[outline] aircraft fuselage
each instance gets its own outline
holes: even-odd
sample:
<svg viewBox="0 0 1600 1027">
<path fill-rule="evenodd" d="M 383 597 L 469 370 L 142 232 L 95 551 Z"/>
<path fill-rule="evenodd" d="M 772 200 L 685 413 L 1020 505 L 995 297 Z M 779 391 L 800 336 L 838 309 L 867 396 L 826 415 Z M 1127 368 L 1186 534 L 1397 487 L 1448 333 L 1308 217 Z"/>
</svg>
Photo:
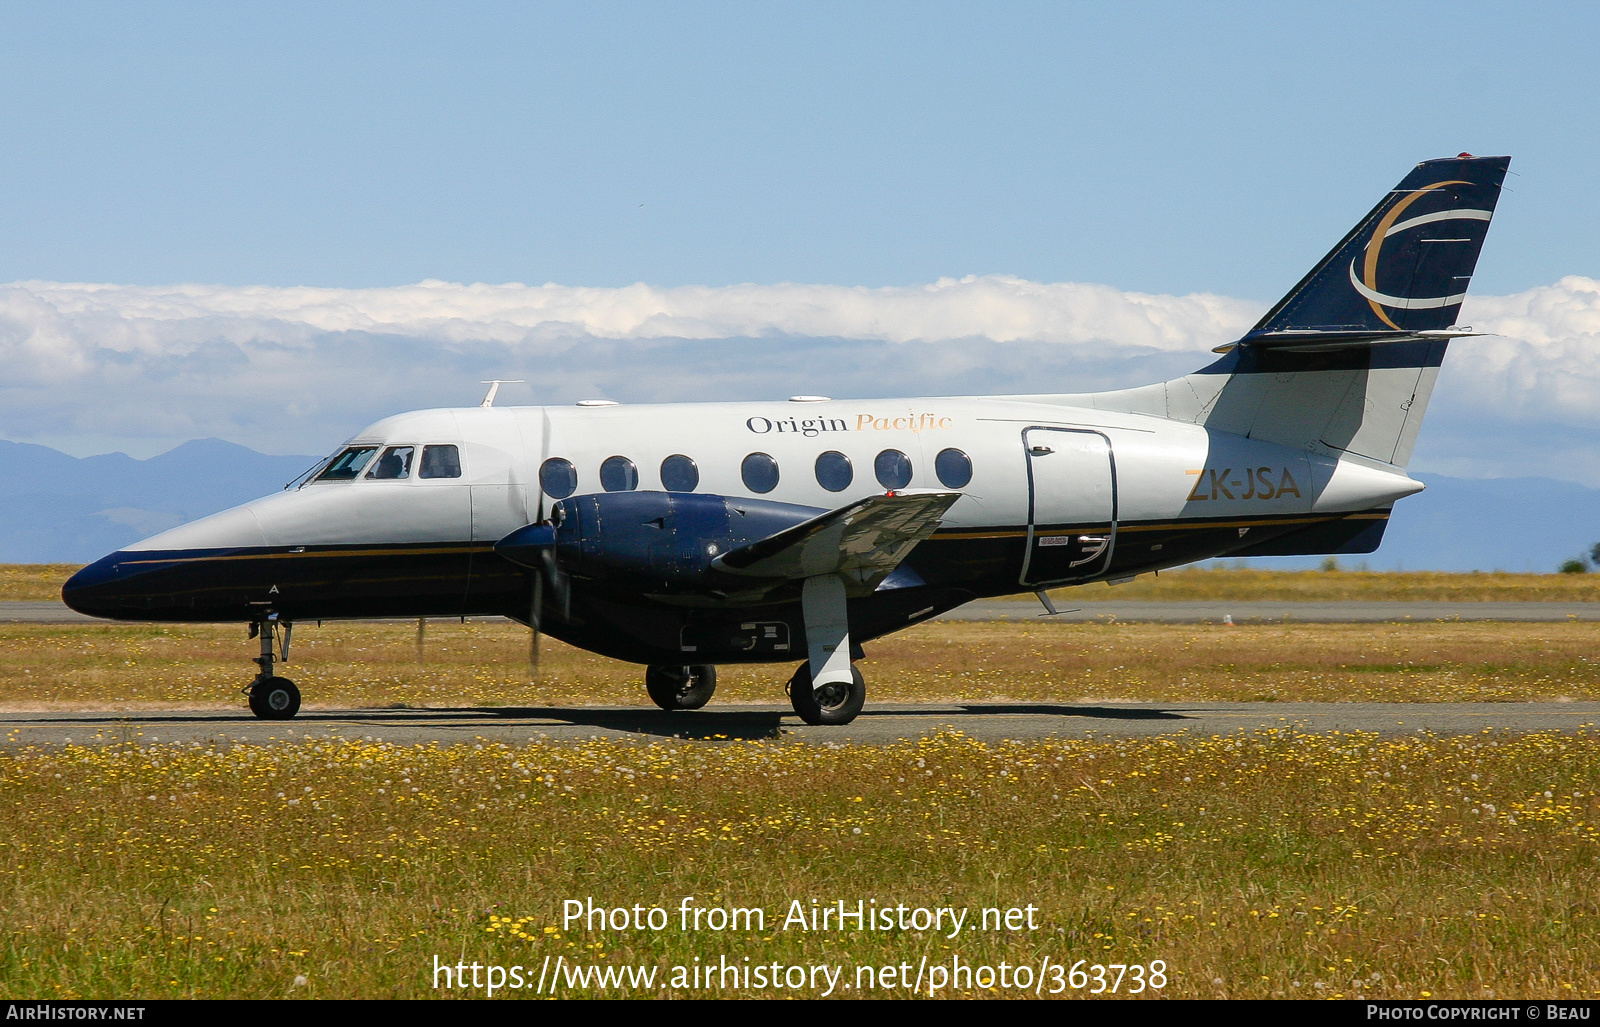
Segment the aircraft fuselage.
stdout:
<svg viewBox="0 0 1600 1027">
<path fill-rule="evenodd" d="M 548 515 L 556 499 L 541 484 L 541 470 L 552 458 L 569 462 L 574 496 L 603 492 L 602 465 L 612 489 L 684 491 L 684 457 L 693 463 L 693 493 L 793 507 L 814 515 L 886 491 L 929 489 L 961 493 L 937 529 L 874 592 L 849 599 L 852 636 L 858 641 L 880 636 L 979 597 L 1120 578 L 1320 533 L 1337 546 L 1380 532 L 1391 502 L 1421 488 L 1401 471 L 1374 461 L 1315 453 L 1158 417 L 1020 400 L 935 399 L 442 409 L 382 419 L 346 443 L 378 454 L 404 447 L 457 447 L 460 476 L 375 478 L 367 467 L 348 480 L 317 480 L 177 528 L 108 556 L 75 577 L 65 596 L 77 610 L 118 620 L 257 621 L 269 610 L 286 620 L 386 617 L 529 616 L 533 573 L 493 551 L 497 540 Z M 804 655 L 798 593 L 719 601 L 575 574 L 569 616 L 545 619 L 550 634 L 592 651 L 639 663 L 788 661 Z"/>
</svg>

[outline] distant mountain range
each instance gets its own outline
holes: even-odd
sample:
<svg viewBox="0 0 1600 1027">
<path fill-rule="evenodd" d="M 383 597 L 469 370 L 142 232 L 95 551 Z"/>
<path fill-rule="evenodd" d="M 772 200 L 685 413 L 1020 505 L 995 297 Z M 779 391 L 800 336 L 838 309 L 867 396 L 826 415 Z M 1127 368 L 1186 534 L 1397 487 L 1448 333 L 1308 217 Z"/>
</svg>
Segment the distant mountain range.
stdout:
<svg viewBox="0 0 1600 1027">
<path fill-rule="evenodd" d="M 43 446 L 0 441 L 0 480 L 6 483 L 0 498 L 0 563 L 85 563 L 165 529 L 271 493 L 313 465 L 317 458 L 306 456 L 269 456 L 217 439 L 190 441 L 168 452 L 143 461 L 118 453 L 78 459 Z"/>
<path fill-rule="evenodd" d="M 119 453 L 79 459 L 42 446 L 0 441 L 0 481 L 7 483 L 0 501 L 0 563 L 85 563 L 169 527 L 275 492 L 316 462 L 312 456 L 268 456 L 216 438 L 189 442 L 160 456 L 141 461 Z M 1600 489 L 1544 478 L 1465 479 L 1417 473 L 1427 490 L 1398 504 L 1381 548 L 1371 555 L 1339 558 L 1348 567 L 1365 562 L 1371 569 L 1555 571 L 1562 561 L 1582 556 L 1600 539 Z M 1251 561 L 1263 566 L 1316 566 L 1317 557 Z"/>
<path fill-rule="evenodd" d="M 1365 557 L 1341 558 L 1346 565 L 1365 560 L 1372 569 L 1468 571 L 1554 572 L 1566 560 L 1584 557 L 1600 539 L 1600 490 L 1569 482 L 1543 478 L 1468 479 L 1418 473 L 1412 476 L 1426 485 L 1426 491 L 1398 502 L 1379 551 Z"/>
</svg>

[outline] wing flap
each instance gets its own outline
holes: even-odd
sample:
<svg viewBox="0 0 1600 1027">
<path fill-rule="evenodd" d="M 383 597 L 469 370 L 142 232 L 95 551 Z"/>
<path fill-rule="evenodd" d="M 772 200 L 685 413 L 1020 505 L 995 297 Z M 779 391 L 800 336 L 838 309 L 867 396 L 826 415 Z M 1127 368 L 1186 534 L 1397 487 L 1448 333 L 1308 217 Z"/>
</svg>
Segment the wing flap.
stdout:
<svg viewBox="0 0 1600 1027">
<path fill-rule="evenodd" d="M 851 592 L 873 589 L 904 560 L 917 543 L 932 535 L 961 493 L 931 491 L 908 491 L 867 498 L 819 516 L 716 558 L 714 568 L 741 577 L 796 580 L 832 573 L 845 577 Z"/>
</svg>

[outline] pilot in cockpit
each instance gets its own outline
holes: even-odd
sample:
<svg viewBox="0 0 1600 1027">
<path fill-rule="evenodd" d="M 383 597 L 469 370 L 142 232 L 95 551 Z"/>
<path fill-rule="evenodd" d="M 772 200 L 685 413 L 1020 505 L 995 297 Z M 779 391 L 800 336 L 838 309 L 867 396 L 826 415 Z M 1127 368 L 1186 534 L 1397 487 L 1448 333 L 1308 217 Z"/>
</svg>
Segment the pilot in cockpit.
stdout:
<svg viewBox="0 0 1600 1027">
<path fill-rule="evenodd" d="M 372 479 L 402 479 L 408 477 L 414 447 L 406 446 L 395 446 L 387 449 L 369 474 Z"/>
</svg>

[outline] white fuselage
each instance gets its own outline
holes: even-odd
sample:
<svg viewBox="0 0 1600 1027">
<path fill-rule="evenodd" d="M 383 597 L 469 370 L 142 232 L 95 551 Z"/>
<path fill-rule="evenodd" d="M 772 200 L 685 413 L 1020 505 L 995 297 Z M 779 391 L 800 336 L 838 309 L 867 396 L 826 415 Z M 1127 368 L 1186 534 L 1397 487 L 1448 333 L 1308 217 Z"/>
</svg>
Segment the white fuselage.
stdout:
<svg viewBox="0 0 1600 1027">
<path fill-rule="evenodd" d="M 1335 514 L 1384 506 L 1423 487 L 1397 468 L 1359 457 L 1335 458 L 1154 416 L 992 398 L 435 409 L 383 418 L 352 438 L 349 444 L 406 445 L 454 444 L 461 448 L 462 477 L 454 479 L 316 481 L 162 533 L 130 547 L 129 551 L 308 545 L 491 541 L 542 517 L 552 500 L 539 487 L 539 466 L 551 456 L 569 460 L 577 472 L 576 493 L 599 492 L 601 462 L 620 455 L 636 466 L 639 490 L 661 489 L 661 461 L 677 453 L 693 459 L 700 477 L 695 491 L 829 509 L 886 490 L 874 474 L 874 460 L 887 449 L 909 457 L 912 489 L 947 489 L 935 472 L 935 458 L 944 449 L 958 449 L 970 459 L 971 479 L 957 489 L 964 495 L 944 519 L 943 530 L 970 530 L 1106 520 L 1094 490 L 1070 488 L 1075 469 L 1064 465 L 1054 477 L 1063 487 L 1045 488 L 1041 455 L 1030 455 L 1023 436 L 1029 428 L 1061 428 L 1096 434 L 1109 451 L 1115 522 L 1122 524 L 1204 518 L 1253 518 Z M 848 457 L 855 475 L 849 487 L 835 493 L 819 484 L 814 469 L 818 455 L 830 450 Z M 768 453 L 778 466 L 778 484 L 767 493 L 752 492 L 741 476 L 741 464 L 750 453 Z M 1067 459 L 1099 459 L 1052 446 Z M 1104 472 L 1085 466 L 1083 481 Z"/>
</svg>

